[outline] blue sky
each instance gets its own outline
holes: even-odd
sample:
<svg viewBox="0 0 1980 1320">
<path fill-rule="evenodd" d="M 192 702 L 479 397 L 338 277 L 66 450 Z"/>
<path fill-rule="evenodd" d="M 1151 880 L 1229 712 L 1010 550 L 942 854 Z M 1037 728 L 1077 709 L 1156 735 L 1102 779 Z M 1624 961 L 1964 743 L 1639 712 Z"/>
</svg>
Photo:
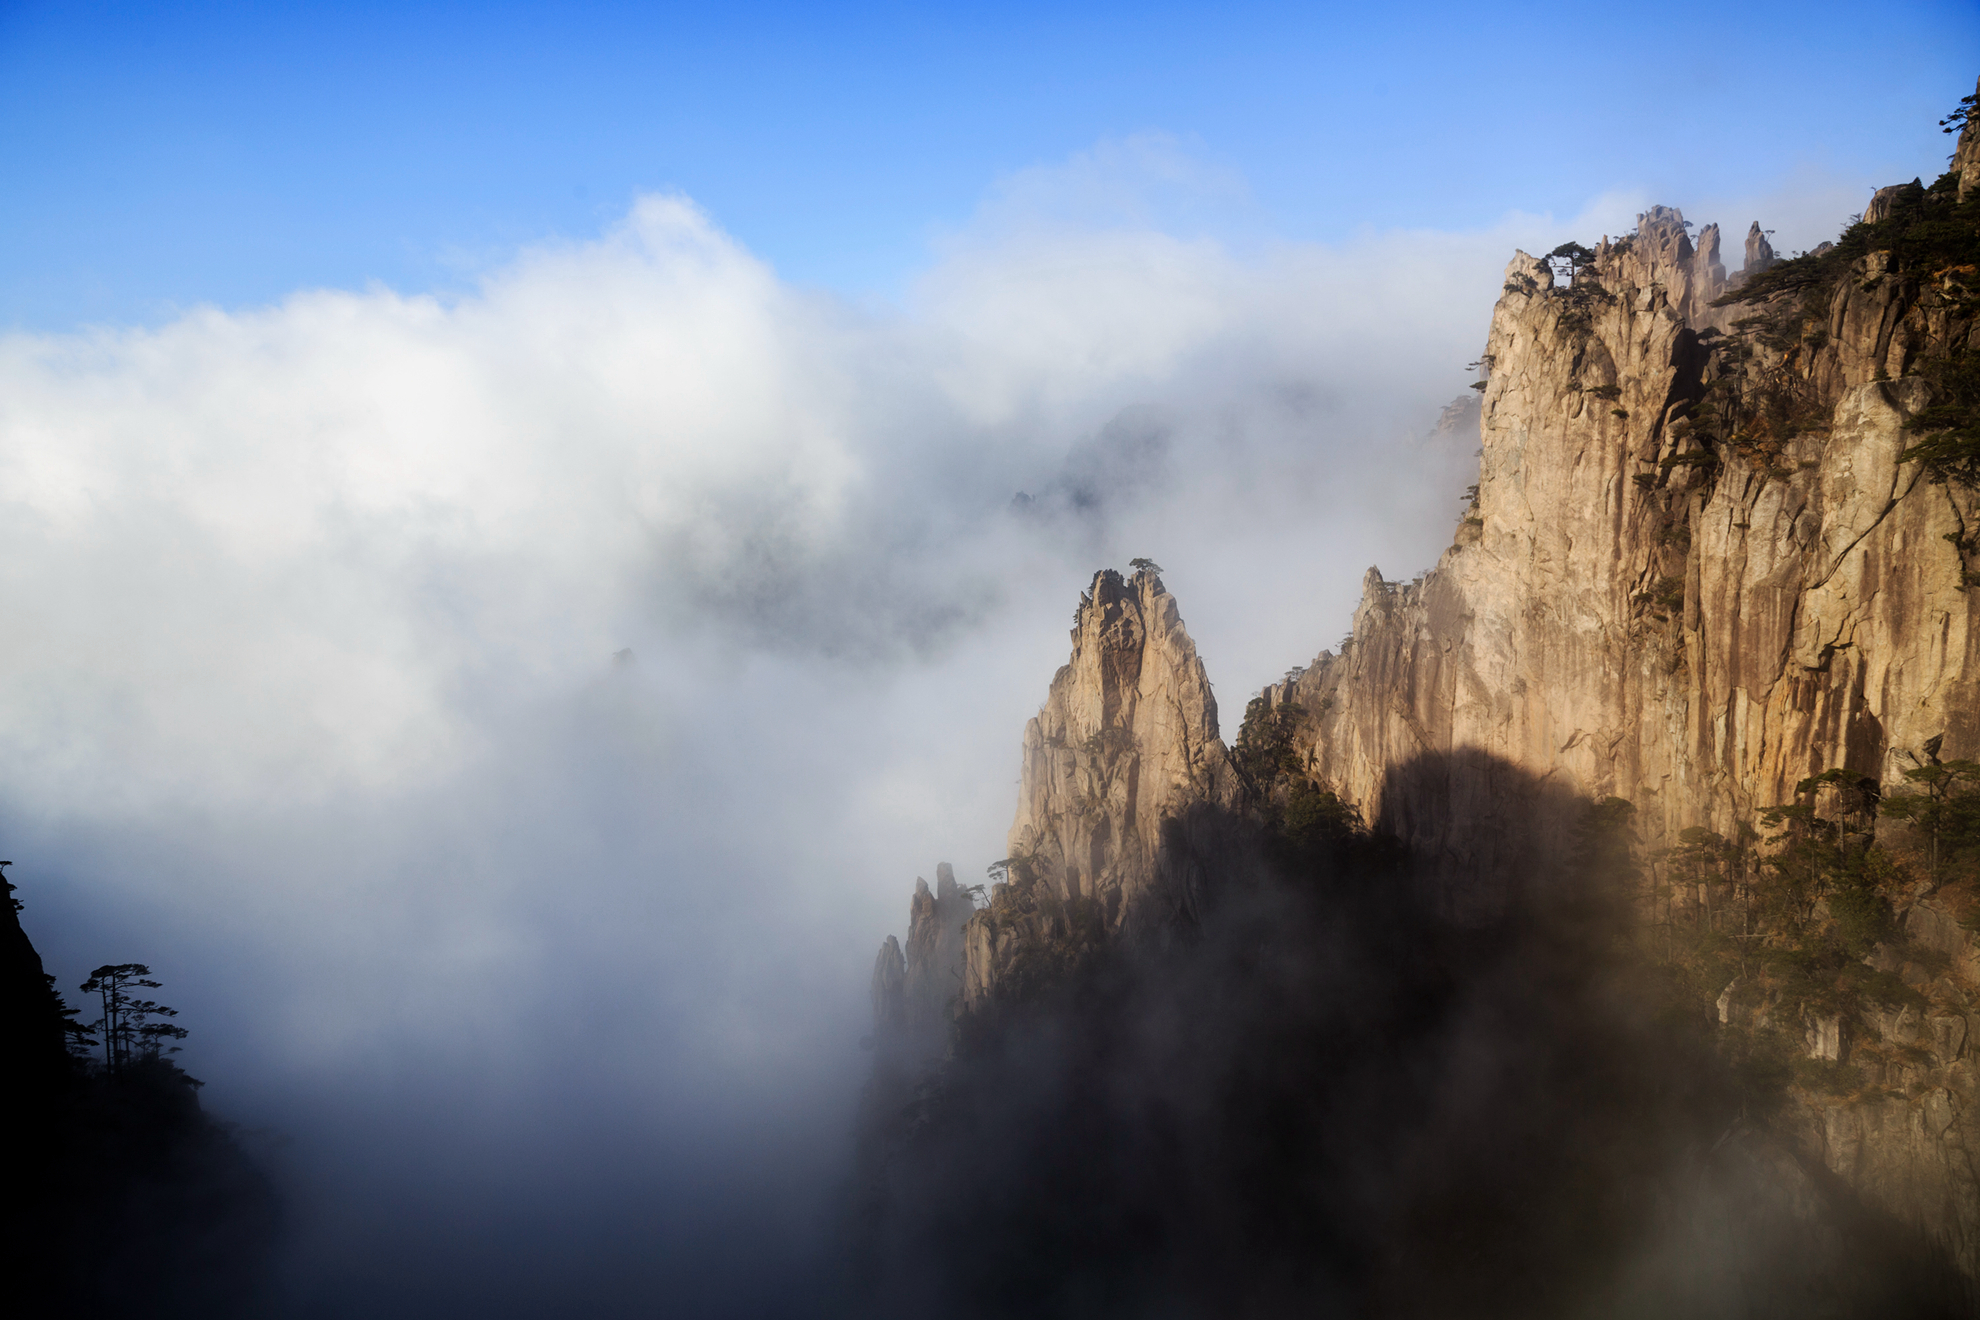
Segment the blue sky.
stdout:
<svg viewBox="0 0 1980 1320">
<path fill-rule="evenodd" d="M 257 305 L 302 287 L 452 288 L 531 241 L 595 236 L 644 191 L 682 191 L 785 278 L 857 295 L 893 296 L 1001 179 L 1116 139 L 1158 132 L 1243 186 L 1241 206 L 1158 216 L 1167 226 L 1334 242 L 1364 226 L 1480 229 L 1510 210 L 1568 215 L 1607 189 L 1671 196 L 1751 194 L 1797 170 L 1872 180 L 1933 165 L 1916 132 L 1967 90 L 1980 59 L 1980 14 L 1968 3 L 1746 5 L 1722 11 L 1551 5 L 820 5 L 48 4 L 14 1 L 0 17 L 0 326 L 53 330 L 93 322 L 155 322 L 190 304 Z"/>
</svg>

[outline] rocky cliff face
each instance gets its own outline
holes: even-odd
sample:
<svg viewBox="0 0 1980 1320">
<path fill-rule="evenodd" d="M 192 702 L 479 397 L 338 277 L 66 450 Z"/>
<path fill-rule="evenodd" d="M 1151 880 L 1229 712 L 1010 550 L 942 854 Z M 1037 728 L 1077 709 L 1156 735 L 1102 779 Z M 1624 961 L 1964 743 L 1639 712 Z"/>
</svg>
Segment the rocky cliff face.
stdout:
<svg viewBox="0 0 1980 1320">
<path fill-rule="evenodd" d="M 1009 968 L 1015 949 L 1056 943 L 1074 949 L 1091 940 L 1162 930 L 1188 900 L 1189 878 L 1177 874 L 1163 835 L 1181 828 L 1180 810 L 1191 803 L 1229 801 L 1235 791 L 1210 683 L 1173 598 L 1152 569 L 1125 578 L 1110 570 L 1097 573 L 1075 613 L 1072 659 L 1055 674 L 1044 707 L 1025 727 L 1018 807 L 1008 838 L 1007 878 L 992 888 L 990 909 L 973 920 L 965 935 L 964 1005 L 982 1004 Z"/>
<path fill-rule="evenodd" d="M 1072 658 L 1053 679 L 1045 705 L 1024 731 L 1019 803 L 1009 835 L 1010 855 L 1061 898 L 1092 898 L 1110 926 L 1118 926 L 1153 887 L 1162 820 L 1181 803 L 1216 798 L 1227 791 L 1225 748 L 1220 738 L 1216 700 L 1174 600 L 1152 570 L 1129 577 L 1103 570 L 1083 595 L 1075 617 Z"/>
<path fill-rule="evenodd" d="M 1906 424 L 1948 396 L 1948 382 L 1974 346 L 1973 265 L 1904 261 L 1908 237 L 1869 233 L 1832 277 L 1809 274 L 1745 305 L 1713 306 L 1728 287 L 1709 226 L 1694 246 L 1677 211 L 1655 208 L 1561 287 L 1544 261 L 1515 256 L 1488 335 L 1478 496 L 1452 546 L 1429 574 L 1404 585 L 1369 571 L 1349 642 L 1264 698 L 1303 709 L 1301 746 L 1312 772 L 1404 840 L 1453 911 L 1489 914 L 1517 879 L 1561 860 L 1577 802 L 1614 796 L 1634 803 L 1642 855 L 1652 860 L 1697 838 L 1748 839 L 1764 808 L 1806 801 L 1844 833 L 1870 824 L 1798 787 L 1815 775 L 1871 800 L 1923 766 L 1980 757 L 1973 486 L 1904 456 L 1919 435 Z M 1805 1144 L 1868 1199 L 1933 1232 L 1971 1274 L 1980 1272 L 1980 1080 L 1969 1041 L 1980 1020 L 1971 895 L 1922 873 L 1891 896 L 1901 928 L 1868 959 L 1912 987 L 1906 1003 L 1806 1021 L 1807 1055 L 1849 1069 L 1847 1085 L 1796 1093 Z M 1880 191 L 1867 219 L 1892 228 L 1925 194 L 1918 183 Z M 1950 176 L 1962 203 L 1980 177 L 1980 133 L 1967 126 Z M 1737 288 L 1778 264 L 1756 224 Z M 1738 993 L 1729 986 L 1720 1015 L 1739 1025 Z M 1749 1003 L 1749 1024 L 1783 1008 Z"/>
<path fill-rule="evenodd" d="M 1754 223 L 1736 276 L 1720 263 L 1718 230 L 1655 206 L 1630 234 L 1560 263 L 1516 254 L 1491 320 L 1477 421 L 1482 447 L 1476 499 L 1435 569 L 1405 584 L 1368 570 L 1350 642 L 1262 696 L 1257 713 L 1283 712 L 1303 772 L 1408 846 L 1419 881 L 1458 921 L 1487 922 L 1525 878 L 1559 871 L 1590 801 L 1628 800 L 1649 908 L 1663 925 L 1734 938 L 1716 907 L 1740 895 L 1740 960 L 1761 960 L 1748 873 L 1773 848 L 1827 841 L 1860 860 L 1873 836 L 1914 859 L 1919 838 L 1877 815 L 1877 799 L 1921 770 L 1980 759 L 1979 458 L 1946 448 L 1921 458 L 1919 428 L 1980 389 L 1971 364 L 1980 304 L 1968 203 L 1980 190 L 1980 123 L 1967 124 L 1946 179 L 1884 189 L 1837 244 L 1784 261 Z M 1171 921 L 1187 907 L 1190 879 L 1175 872 L 1191 804 L 1244 805 L 1205 674 L 1158 577 L 1099 574 L 1075 617 L 1073 656 L 1024 734 L 1022 783 L 1005 883 L 962 930 L 961 1007 L 975 1008 L 1029 973 L 1026 951 L 1081 949 Z M 1798 929 L 1824 929 L 1836 986 L 1882 976 L 1878 993 L 1817 1009 L 1754 972 L 1712 991 L 1727 1033 L 1783 1031 L 1806 1047 L 1784 1123 L 1810 1167 L 1837 1173 L 1869 1203 L 1932 1235 L 1971 1277 L 1980 1277 L 1980 943 L 1980 886 L 1938 874 L 1935 863 L 1885 875 L 1863 902 L 1887 907 L 1890 925 L 1837 942 L 1844 898 L 1802 895 Z M 1757 842 L 1762 812 L 1793 806 L 1772 846 Z"/>
<path fill-rule="evenodd" d="M 1235 786 L 1210 684 L 1173 598 L 1152 569 L 1129 577 L 1108 569 L 1097 574 L 1075 612 L 1070 661 L 1054 676 L 1045 704 L 1024 731 L 1019 801 L 1001 874 L 980 914 L 943 864 L 933 898 L 918 880 L 906 957 L 890 936 L 876 963 L 873 993 L 877 1020 L 915 1032 L 956 1007 L 980 1006 L 1009 975 L 1019 948 L 1054 947 L 1069 955 L 1111 937 L 1161 931 L 1190 893 L 1191 880 L 1163 838 L 1185 827 L 1178 815 L 1188 804 L 1234 800 Z"/>
<path fill-rule="evenodd" d="M 1605 244 L 1571 287 L 1556 288 L 1545 263 L 1521 254 L 1511 263 L 1488 341 L 1477 504 L 1434 571 L 1406 585 L 1369 570 L 1350 643 L 1267 696 L 1311 711 L 1314 768 L 1368 813 L 1438 860 L 1439 872 L 1476 899 L 1479 875 L 1502 878 L 1564 832 L 1508 841 L 1498 828 L 1523 814 L 1492 785 L 1397 768 L 1446 765 L 1455 751 L 1471 748 L 1588 796 L 1630 798 L 1652 847 L 1692 824 L 1732 833 L 1811 774 L 1840 765 L 1874 778 L 1894 777 L 1930 738 L 1945 734 L 1949 755 L 1979 751 L 1969 597 L 1955 540 L 1973 518 L 1971 497 L 1901 462 L 1905 423 L 1930 396 L 1902 367 L 1934 338 L 1934 312 L 1875 279 L 1874 253 L 1835 292 L 1823 348 L 1784 362 L 1813 400 L 1804 417 L 1732 455 L 1705 446 L 1696 421 L 1716 389 L 1736 381 L 1738 340 L 1720 330 L 1740 309 L 1710 307 L 1726 284 L 1675 210 L 1653 208 L 1632 238 Z"/>
</svg>

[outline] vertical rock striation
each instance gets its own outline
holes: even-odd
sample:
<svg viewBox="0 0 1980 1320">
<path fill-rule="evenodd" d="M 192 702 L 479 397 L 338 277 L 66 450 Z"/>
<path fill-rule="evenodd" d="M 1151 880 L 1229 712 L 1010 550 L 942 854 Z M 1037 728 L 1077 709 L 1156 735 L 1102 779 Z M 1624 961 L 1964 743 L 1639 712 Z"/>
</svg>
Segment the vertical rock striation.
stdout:
<svg viewBox="0 0 1980 1320">
<path fill-rule="evenodd" d="M 952 1015 L 953 1003 L 961 989 L 963 952 L 962 931 L 975 909 L 971 898 L 959 889 L 949 862 L 937 866 L 937 885 L 932 893 L 923 879 L 918 878 L 910 907 L 910 929 L 904 968 L 904 1022 L 911 1032 L 942 1032 Z"/>
<path fill-rule="evenodd" d="M 936 888 L 931 891 L 925 879 L 917 878 L 910 905 L 908 938 L 905 953 L 895 937 L 888 935 L 876 957 L 871 986 L 876 1042 L 884 1052 L 913 1058 L 943 1051 L 963 982 L 963 929 L 975 910 L 974 899 L 957 884 L 950 863 L 938 864 Z"/>
<path fill-rule="evenodd" d="M 876 964 L 873 992 L 877 1031 L 884 1036 L 893 1021 L 909 1035 L 937 1030 L 948 1021 L 957 994 L 961 1007 L 982 1004 L 1006 978 L 1018 947 L 1056 947 L 1071 954 L 1112 936 L 1159 932 L 1187 896 L 1190 877 L 1165 842 L 1187 827 L 1178 817 L 1190 804 L 1233 801 L 1235 790 L 1211 685 L 1173 599 L 1153 570 L 1125 576 L 1109 569 L 1097 574 L 1076 611 L 1070 660 L 1053 678 L 1045 704 L 1025 728 L 1019 796 L 1003 879 L 991 889 L 989 908 L 979 913 L 944 863 L 933 895 L 920 880 L 911 907 L 911 928 L 904 958 L 890 937 Z"/>
<path fill-rule="evenodd" d="M 1980 501 L 1960 481 L 1930 480 L 1905 424 L 1945 394 L 1928 369 L 1973 351 L 1976 314 L 1963 269 L 1898 271 L 1892 252 L 1869 245 L 1832 284 L 1783 285 L 1756 305 L 1712 306 L 1727 286 L 1709 227 L 1695 247 L 1679 212 L 1655 207 L 1564 288 L 1524 253 L 1510 264 L 1487 344 L 1479 490 L 1472 519 L 1430 574 L 1404 585 L 1369 570 L 1350 641 L 1265 697 L 1305 707 L 1305 752 L 1315 773 L 1407 844 L 1452 912 L 1491 913 L 1519 878 L 1558 861 L 1572 833 L 1574 803 L 1613 796 L 1630 800 L 1646 855 L 1678 842 L 1689 826 L 1736 839 L 1808 778 L 1836 768 L 1872 793 L 1931 761 L 1980 758 L 1980 595 L 1970 591 Z M 1980 960 L 1964 917 L 1972 899 L 1921 880 L 1897 906 L 1912 944 L 1881 947 L 1874 961 L 1914 989 L 1912 1005 L 1806 1022 L 1809 1058 L 1849 1069 L 1861 1084 L 1796 1092 L 1803 1147 L 1875 1204 L 1932 1233 L 1971 1276 L 1980 1274 L 1980 1076 L 1968 1038 L 1980 1023 Z M 1925 196 L 1918 183 L 1879 192 L 1870 218 L 1887 220 Z M 1757 225 L 1747 242 L 1746 282 L 1778 265 Z M 1954 167 L 1963 189 L 1980 140 L 1969 125 Z"/>
<path fill-rule="evenodd" d="M 1972 612 L 1956 540 L 1972 519 L 1972 498 L 1903 462 L 1904 422 L 1928 401 L 1928 387 L 1902 371 L 1944 328 L 1892 283 L 1876 284 L 1877 253 L 1835 291 L 1826 346 L 1799 367 L 1820 403 L 1804 421 L 1729 462 L 1699 443 L 1693 421 L 1727 371 L 1714 347 L 1739 309 L 1710 307 L 1726 282 L 1689 242 L 1678 211 L 1653 207 L 1633 238 L 1605 244 L 1573 288 L 1554 288 L 1539 260 L 1516 256 L 1491 324 L 1478 499 L 1472 529 L 1417 583 L 1392 584 L 1370 569 L 1349 643 L 1266 695 L 1308 707 L 1315 769 L 1347 797 L 1431 857 L 1447 883 L 1471 890 L 1566 836 L 1555 830 L 1512 844 L 1497 827 L 1517 817 L 1494 784 L 1467 781 L 1463 752 L 1481 752 L 1582 796 L 1630 798 L 1652 847 L 1694 824 L 1731 834 L 1809 775 L 1838 766 L 1878 779 L 1896 776 L 1929 738 L 1945 734 L 1945 756 L 1980 754 Z"/>
</svg>

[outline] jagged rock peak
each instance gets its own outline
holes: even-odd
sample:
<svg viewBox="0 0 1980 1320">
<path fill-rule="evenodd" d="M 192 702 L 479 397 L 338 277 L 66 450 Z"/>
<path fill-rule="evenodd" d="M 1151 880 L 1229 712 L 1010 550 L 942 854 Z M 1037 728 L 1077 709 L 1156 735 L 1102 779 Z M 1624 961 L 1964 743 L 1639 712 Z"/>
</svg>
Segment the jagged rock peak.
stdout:
<svg viewBox="0 0 1980 1320">
<path fill-rule="evenodd" d="M 1653 205 L 1638 217 L 1638 228 L 1634 243 L 1617 247 L 1618 260 L 1605 264 L 1601 273 L 1606 283 L 1625 282 L 1642 288 L 1661 283 L 1670 289 L 1673 309 L 1697 326 L 1708 319 L 1709 304 L 1725 290 L 1727 275 L 1720 258 L 1720 232 L 1716 223 L 1706 225 L 1698 234 L 1695 243 L 1688 235 L 1689 226 L 1678 208 Z"/>
<path fill-rule="evenodd" d="M 1777 257 L 1758 221 L 1754 221 L 1751 226 L 1745 241 L 1743 275 L 1749 278 L 1762 272 L 1776 263 Z"/>
<path fill-rule="evenodd" d="M 1596 251 L 1594 261 L 1578 270 L 1573 279 L 1575 289 L 1599 300 L 1623 287 L 1662 290 L 1665 306 L 1699 330 L 1715 320 L 1711 302 L 1725 292 L 1729 280 L 1720 256 L 1720 234 L 1717 224 L 1705 225 L 1694 241 L 1679 209 L 1654 205 L 1638 216 L 1637 231 L 1611 243 L 1605 238 Z M 1518 251 L 1506 269 L 1505 292 L 1528 300 L 1554 292 L 1554 273 L 1546 260 Z M 1490 346 L 1484 360 L 1490 374 L 1500 373 L 1507 366 L 1496 346 Z"/>
<path fill-rule="evenodd" d="M 1162 818 L 1180 805 L 1220 795 L 1229 769 L 1212 688 L 1173 598 L 1153 570 L 1127 577 L 1108 569 L 1096 574 L 1075 615 L 1071 661 L 1056 673 L 1043 708 L 1026 726 L 1018 807 L 1009 836 L 1010 855 L 1061 897 L 1097 899 L 1110 924 L 1118 924 L 1152 882 Z"/>
<path fill-rule="evenodd" d="M 1296 751 L 1369 822 L 1409 844 L 1417 876 L 1457 916 L 1490 919 L 1511 887 L 1547 875 L 1569 846 L 1585 803 L 1615 796 L 1634 804 L 1631 828 L 1647 859 L 1698 829 L 1726 839 L 1748 838 L 1766 807 L 1799 800 L 1805 778 L 1830 767 L 1899 790 L 1923 763 L 1980 757 L 1980 598 L 1970 566 L 1980 493 L 1962 480 L 1933 481 L 1907 452 L 1936 387 L 1920 367 L 1980 343 L 1971 311 L 1935 292 L 1945 271 L 1902 270 L 1887 251 L 1868 251 L 1812 296 L 1712 309 L 1720 278 L 1673 209 L 1654 208 L 1564 289 L 1523 253 L 1512 262 L 1486 345 L 1476 537 L 1457 541 L 1422 581 L 1397 588 L 1368 573 L 1350 650 L 1325 654 L 1271 696 L 1306 708 Z M 1980 1202 L 1967 1152 L 1980 1146 L 1980 1078 L 1969 1037 L 1980 946 L 1950 910 L 1980 905 L 1970 890 L 1947 900 L 1924 884 L 1891 889 L 1909 937 L 1955 967 L 1910 1008 L 1868 1012 L 1853 1026 L 1826 1013 L 1803 1018 L 1807 1058 L 1869 1071 L 1904 1050 L 1921 1082 L 1875 1083 L 1847 1096 L 1804 1092 L 1806 1149 L 1874 1204 L 1942 1240 L 1968 1278 L 1980 1277 Z M 1786 343 L 1740 321 L 1771 307 L 1788 313 Z M 1882 190 L 1866 218 L 1886 217 L 1922 183 Z M 1968 126 L 1956 162 L 1980 175 L 1980 131 Z M 1758 228 L 1748 233 L 1747 272 L 1773 255 Z M 1884 962 L 1919 985 L 1928 979 L 1893 952 Z"/>
<path fill-rule="evenodd" d="M 894 936 L 886 937 L 875 960 L 871 986 L 875 1041 L 887 1055 L 910 1058 L 939 1053 L 946 1045 L 948 1028 L 962 983 L 963 929 L 976 909 L 973 896 L 957 884 L 951 865 L 943 862 L 937 867 L 937 884 L 932 892 L 925 879 L 917 878 L 910 906 L 909 932 L 905 952 Z"/>
<path fill-rule="evenodd" d="M 936 889 L 931 893 L 926 880 L 918 877 L 910 906 L 910 925 L 904 972 L 905 1023 L 910 1032 L 941 1031 L 950 1018 L 951 1003 L 961 987 L 963 950 L 961 930 L 975 910 L 974 901 L 957 886 L 950 863 L 938 864 Z"/>
<path fill-rule="evenodd" d="M 1394 586 L 1370 569 L 1354 619 L 1353 654 L 1316 663 L 1296 685 L 1314 711 L 1318 766 L 1346 797 L 1469 877 L 1481 875 L 1481 842 L 1433 837 L 1457 818 L 1442 804 L 1448 788 L 1392 774 L 1396 766 L 1482 752 L 1579 795 L 1620 795 L 1638 803 L 1637 829 L 1653 843 L 1695 823 L 1729 833 L 1748 820 L 1750 804 L 1786 801 L 1811 765 L 1852 765 L 1877 778 L 1901 773 L 1883 760 L 1947 727 L 1964 683 L 1967 607 L 1956 556 L 1921 553 L 1958 536 L 1963 512 L 1901 460 L 1905 419 L 1922 407 L 1921 381 L 1895 378 L 1898 349 L 1936 332 L 1870 279 L 1840 285 L 1829 340 L 1806 370 L 1824 414 L 1779 438 L 1769 460 L 1705 449 L 1693 438 L 1700 398 L 1727 362 L 1694 351 L 1702 334 L 1749 312 L 1708 306 L 1722 283 L 1674 208 L 1650 207 L 1635 234 L 1597 259 L 1587 296 L 1541 283 L 1542 262 L 1516 256 L 1487 342 L 1476 528 L 1421 582 Z M 1507 854 L 1500 870 L 1516 873 L 1527 859 Z"/>
</svg>

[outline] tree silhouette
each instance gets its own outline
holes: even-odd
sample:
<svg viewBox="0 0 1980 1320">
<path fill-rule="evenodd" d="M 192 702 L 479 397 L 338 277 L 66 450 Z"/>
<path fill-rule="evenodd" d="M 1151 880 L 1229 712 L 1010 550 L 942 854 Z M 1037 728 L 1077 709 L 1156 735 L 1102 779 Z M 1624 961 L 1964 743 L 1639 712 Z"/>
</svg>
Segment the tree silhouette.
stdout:
<svg viewBox="0 0 1980 1320">
<path fill-rule="evenodd" d="M 1960 133 L 1970 121 L 1980 117 L 1980 92 L 1962 98 L 1952 113 L 1937 122 L 1944 133 L 1951 134 Z"/>
<path fill-rule="evenodd" d="M 137 1059 L 157 1058 L 161 1053 L 178 1051 L 177 1045 L 165 1049 L 165 1041 L 183 1039 L 189 1033 L 183 1028 L 149 1019 L 175 1017 L 178 1010 L 134 995 L 133 990 L 160 988 L 160 983 L 150 979 L 150 968 L 142 963 L 100 966 L 80 988 L 83 992 L 99 994 L 103 1016 L 92 1026 L 101 1033 L 107 1072 L 118 1073 Z"/>
<path fill-rule="evenodd" d="M 1570 241 L 1560 245 L 1545 258 L 1557 279 L 1565 277 L 1571 281 L 1582 269 L 1595 261 L 1595 253 L 1576 242 Z"/>
<path fill-rule="evenodd" d="M 1146 572 L 1159 574 L 1163 571 L 1160 565 L 1151 559 L 1143 557 L 1138 557 L 1130 560 L 1130 568 L 1138 572 Z"/>
</svg>

